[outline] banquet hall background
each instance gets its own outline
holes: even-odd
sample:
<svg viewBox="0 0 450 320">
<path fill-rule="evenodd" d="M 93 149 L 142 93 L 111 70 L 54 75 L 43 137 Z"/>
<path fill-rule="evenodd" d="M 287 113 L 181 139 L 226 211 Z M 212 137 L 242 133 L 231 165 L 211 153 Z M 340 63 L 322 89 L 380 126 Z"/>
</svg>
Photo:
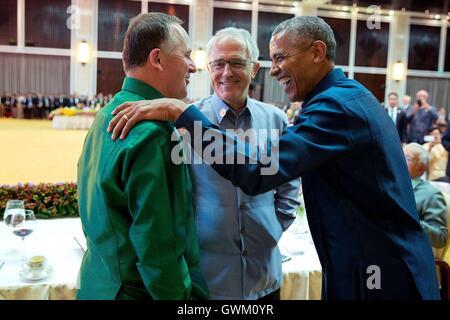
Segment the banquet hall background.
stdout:
<svg viewBox="0 0 450 320">
<path fill-rule="evenodd" d="M 269 75 L 270 61 L 268 46 L 273 28 L 282 21 L 298 15 L 312 15 L 321 17 L 332 27 L 337 41 L 336 64 L 350 78 L 358 80 L 374 94 L 382 106 L 386 107 L 389 93 L 395 92 L 400 99 L 408 94 L 414 100 L 419 89 L 429 91 L 429 101 L 439 112 L 442 124 L 446 126 L 449 112 L 450 78 L 450 11 L 449 0 L 420 1 L 416 0 L 399 1 L 319 0 L 290 1 L 258 0 L 172 0 L 168 1 L 124 0 L 0 0 L 0 142 L 0 216 L 8 199 L 19 198 L 42 220 L 41 230 L 29 238 L 29 246 L 47 244 L 49 233 L 62 241 L 54 241 L 51 254 L 46 252 L 53 264 L 54 273 L 48 282 L 30 284 L 22 281 L 11 265 L 0 269 L 0 299 L 71 299 L 76 285 L 77 268 L 83 252 L 82 234 L 78 220 L 74 223 L 59 218 L 77 219 L 78 211 L 76 192 L 77 163 L 87 131 L 97 113 L 121 87 L 124 75 L 121 61 L 123 41 L 129 20 L 141 12 L 158 11 L 177 16 L 184 21 L 183 26 L 192 39 L 193 57 L 199 71 L 192 75 L 187 99 L 194 101 L 211 94 L 205 54 L 206 42 L 220 29 L 231 26 L 247 29 L 259 45 L 261 68 L 251 85 L 251 97 L 272 104 L 284 110 L 293 122 L 299 108 L 290 103 L 277 81 Z M 300 214 L 299 221 L 283 240 L 285 254 L 293 258 L 284 267 L 285 286 L 283 293 L 285 299 L 320 299 L 320 266 L 304 217 Z M 14 237 L 6 233 L 6 227 L 0 231 L 0 248 L 6 250 Z M 63 259 L 73 262 L 68 274 L 57 272 L 66 268 Z M 292 248 L 295 241 L 306 249 Z"/>
<path fill-rule="evenodd" d="M 123 39 L 129 19 L 141 12 L 160 11 L 176 15 L 184 21 L 184 27 L 192 38 L 193 55 L 201 69 L 192 76 L 188 98 L 194 100 L 209 95 L 211 90 L 203 59 L 207 41 L 217 30 L 231 25 L 247 29 L 257 41 L 260 51 L 260 63 L 262 67 L 252 85 L 252 97 L 288 109 L 289 101 L 276 80 L 269 76 L 270 60 L 268 54 L 268 45 L 272 29 L 280 22 L 296 15 L 316 15 L 322 17 L 333 28 L 337 41 L 336 65 L 342 68 L 348 77 L 359 81 L 372 91 L 380 102 L 385 101 L 389 92 L 396 92 L 400 98 L 407 94 L 413 97 L 419 89 L 428 90 L 432 104 L 446 114 L 450 82 L 450 42 L 448 38 L 448 1 L 223 1 L 201 0 L 156 1 L 112 0 L 34 0 L 1 0 L 0 13 L 3 18 L 0 22 L 0 94 L 3 98 L 0 117 L 2 117 L 1 143 L 11 142 L 12 147 L 19 146 L 9 134 L 10 127 L 4 119 L 39 118 L 48 119 L 50 113 L 62 106 L 93 111 L 104 105 L 121 86 L 124 75 L 121 60 Z M 27 171 L 26 160 L 10 161 L 7 156 L 0 159 L 2 168 L 10 168 L 0 173 L 0 183 L 75 181 L 74 163 L 77 156 L 74 152 L 66 156 L 71 169 L 61 168 L 60 177 L 42 175 L 32 179 L 45 164 L 62 165 L 66 164 L 56 156 L 55 161 L 43 160 L 43 164 L 36 163 Z M 36 150 L 42 150 L 39 142 L 55 133 L 65 135 L 62 131 L 43 132 L 37 124 L 36 132 L 42 132 L 44 139 L 37 139 Z M 23 134 L 27 137 L 33 136 L 31 122 L 26 122 Z M 66 139 L 79 145 L 81 137 L 66 138 L 61 136 L 61 141 L 55 141 L 59 146 Z M 12 96 L 14 107 L 5 107 L 7 95 Z M 77 127 L 89 126 L 89 123 L 77 123 Z M 67 126 L 71 124 L 63 123 L 54 125 Z"/>
</svg>

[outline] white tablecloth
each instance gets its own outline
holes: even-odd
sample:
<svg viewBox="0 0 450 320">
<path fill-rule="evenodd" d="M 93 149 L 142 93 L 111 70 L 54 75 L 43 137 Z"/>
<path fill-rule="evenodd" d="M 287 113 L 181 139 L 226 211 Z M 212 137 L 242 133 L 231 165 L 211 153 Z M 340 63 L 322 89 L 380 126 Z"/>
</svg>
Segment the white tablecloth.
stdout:
<svg viewBox="0 0 450 320">
<path fill-rule="evenodd" d="M 41 254 L 46 256 L 53 271 L 46 279 L 34 282 L 26 282 L 20 278 L 19 273 L 22 263 L 18 257 L 13 258 L 6 255 L 8 250 L 12 247 L 20 247 L 20 239 L 12 234 L 11 230 L 6 227 L 2 221 L 0 225 L 0 260 L 5 261 L 5 265 L 0 270 L 0 299 L 74 299 L 77 282 L 78 271 L 81 263 L 83 251 L 77 243 L 74 238 L 83 239 L 80 218 L 68 218 L 64 219 L 38 220 L 35 231 L 25 240 L 26 251 L 27 255 L 36 254 Z M 296 223 L 285 232 L 279 243 L 282 253 L 292 257 L 292 260 L 283 263 L 283 282 L 281 290 L 282 299 L 306 300 L 311 299 L 320 299 L 321 285 L 321 267 L 315 249 L 308 231 L 302 226 Z"/>
<path fill-rule="evenodd" d="M 321 265 L 307 225 L 306 216 L 305 219 L 297 220 L 283 235 L 279 242 L 280 251 L 285 255 L 291 258 L 291 260 L 284 262 L 282 266 L 283 274 L 283 281 L 281 289 L 281 300 L 321 300 L 321 290 L 322 280 Z"/>
<path fill-rule="evenodd" d="M 48 263 L 53 270 L 46 279 L 33 282 L 26 282 L 18 275 L 21 268 L 20 256 L 11 256 L 7 253 L 12 247 L 21 248 L 20 238 L 12 234 L 11 230 L 7 228 L 3 222 L 0 224 L 0 260 L 5 261 L 4 265 L 0 270 L 0 299 L 73 299 L 75 294 L 78 272 L 83 254 L 83 251 L 72 237 L 83 237 L 81 227 L 80 219 L 76 218 L 68 218 L 64 219 L 38 220 L 35 230 L 32 234 L 25 239 L 24 247 L 25 247 L 24 253 L 28 255 L 41 254 L 47 257 Z"/>
<path fill-rule="evenodd" d="M 57 129 L 89 129 L 93 122 L 95 118 L 95 116 L 91 116 L 81 115 L 73 116 L 55 115 L 52 120 L 52 128 Z"/>
</svg>

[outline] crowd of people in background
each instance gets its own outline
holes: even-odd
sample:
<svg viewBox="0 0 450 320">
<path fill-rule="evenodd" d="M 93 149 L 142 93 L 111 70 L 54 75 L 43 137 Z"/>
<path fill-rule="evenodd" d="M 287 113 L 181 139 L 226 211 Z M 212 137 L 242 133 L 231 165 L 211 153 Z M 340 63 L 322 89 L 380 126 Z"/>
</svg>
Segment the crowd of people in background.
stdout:
<svg viewBox="0 0 450 320">
<path fill-rule="evenodd" d="M 400 100 L 396 92 L 388 93 L 387 102 L 383 106 L 390 118 L 396 126 L 399 137 L 403 147 L 408 168 L 413 187 L 417 210 L 422 227 L 428 236 L 433 247 L 438 248 L 444 247 L 448 240 L 447 215 L 447 204 L 444 195 L 431 182 L 450 183 L 450 168 L 448 158 L 448 154 L 450 150 L 450 129 L 447 124 L 448 119 L 445 108 L 437 108 L 430 103 L 428 91 L 420 90 L 416 93 L 414 101 L 410 96 L 406 95 Z"/>
<path fill-rule="evenodd" d="M 94 96 L 79 95 L 75 93 L 70 95 L 66 94 L 51 94 L 34 93 L 30 92 L 26 94 L 5 92 L 1 95 L 0 102 L 0 116 L 10 118 L 41 119 L 46 119 L 53 110 L 63 107 L 72 107 L 80 109 L 90 108 L 91 109 L 100 108 L 107 104 L 112 99 L 113 95 L 109 94 L 105 95 L 101 92 Z"/>
<path fill-rule="evenodd" d="M 450 150 L 450 134 L 447 124 L 447 117 L 445 108 L 441 108 L 437 109 L 429 100 L 429 93 L 425 90 L 420 90 L 416 93 L 414 101 L 410 96 L 406 95 L 400 100 L 398 94 L 394 92 L 389 93 L 387 97 L 387 101 L 384 105 L 385 110 L 396 126 L 402 144 L 416 143 L 423 146 L 428 152 L 428 167 L 425 173 L 426 179 L 446 182 L 450 182 L 450 168 L 447 170 L 448 158 L 448 153 Z"/>
</svg>

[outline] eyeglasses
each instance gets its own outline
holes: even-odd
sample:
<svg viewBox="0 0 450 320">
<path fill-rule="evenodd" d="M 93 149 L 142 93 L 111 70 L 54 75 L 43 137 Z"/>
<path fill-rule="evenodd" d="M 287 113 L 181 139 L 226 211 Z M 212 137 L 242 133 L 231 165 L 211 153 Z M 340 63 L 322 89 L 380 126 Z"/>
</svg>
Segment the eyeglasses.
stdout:
<svg viewBox="0 0 450 320">
<path fill-rule="evenodd" d="M 229 60 L 220 59 L 209 62 L 210 69 L 214 72 L 224 71 L 226 64 L 228 64 L 233 71 L 239 71 L 245 69 L 248 65 L 253 63 L 252 61 L 241 59 L 233 59 Z"/>
</svg>

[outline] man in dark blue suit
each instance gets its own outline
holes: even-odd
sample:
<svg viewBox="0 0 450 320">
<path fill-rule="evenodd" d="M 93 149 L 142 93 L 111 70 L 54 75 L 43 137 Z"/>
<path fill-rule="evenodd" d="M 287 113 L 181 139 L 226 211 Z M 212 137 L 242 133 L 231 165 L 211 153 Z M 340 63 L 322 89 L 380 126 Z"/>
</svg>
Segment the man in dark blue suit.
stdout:
<svg viewBox="0 0 450 320">
<path fill-rule="evenodd" d="M 310 228 L 323 269 L 323 299 L 440 299 L 431 246 L 419 223 L 412 187 L 396 127 L 373 95 L 357 81 L 347 79 L 342 70 L 333 68 L 336 44 L 332 30 L 322 19 L 315 17 L 296 17 L 282 23 L 274 30 L 270 44 L 270 53 L 272 61 L 271 75 L 276 77 L 292 101 L 303 101 L 302 111 L 293 126 L 286 129 L 279 141 L 279 155 L 278 171 L 272 175 L 260 174 L 269 165 L 226 163 L 226 153 L 223 157 L 223 164 L 213 163 L 212 168 L 250 195 L 264 193 L 301 175 Z M 118 115 L 111 122 L 109 130 L 114 127 L 113 140 L 121 132 L 122 139 L 135 123 L 144 119 L 176 120 L 175 126 L 186 128 L 195 140 L 202 138 L 194 136 L 194 121 L 200 121 L 204 132 L 210 130 L 224 138 L 220 143 L 237 143 L 235 137 L 218 129 L 193 106 L 188 106 L 177 100 L 154 100 L 153 106 L 148 102 L 124 104 L 113 112 Z M 201 141 L 203 149 L 212 142 Z M 247 161 L 252 153 L 246 153 Z M 236 150 L 247 150 L 241 146 Z"/>
</svg>

